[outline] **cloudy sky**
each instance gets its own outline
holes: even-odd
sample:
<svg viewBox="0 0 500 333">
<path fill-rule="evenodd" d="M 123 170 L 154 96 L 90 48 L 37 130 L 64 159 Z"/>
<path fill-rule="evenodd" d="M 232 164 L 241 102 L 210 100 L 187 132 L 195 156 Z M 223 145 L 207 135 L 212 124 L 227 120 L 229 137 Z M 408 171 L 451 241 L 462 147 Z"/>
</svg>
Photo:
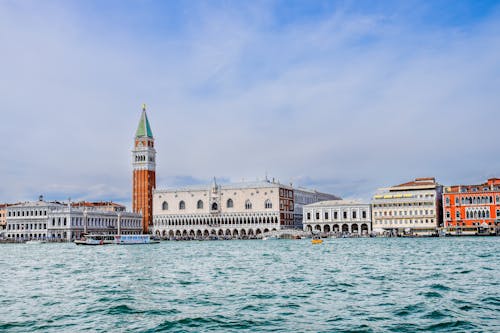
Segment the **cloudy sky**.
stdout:
<svg viewBox="0 0 500 333">
<path fill-rule="evenodd" d="M 500 174 L 500 6 L 493 1 L 209 1 L 34 1 L 0 0 L 0 203 L 34 199 L 41 193 L 48 199 L 114 200 L 130 205 L 131 189 L 131 150 L 142 103 L 146 103 L 157 147 L 157 185 L 163 188 L 210 181 L 213 175 L 224 181 L 254 180 L 268 175 L 281 181 L 337 194 L 347 198 L 368 199 L 377 188 L 408 181 L 416 177 L 434 176 L 443 184 L 476 183 Z"/>
</svg>

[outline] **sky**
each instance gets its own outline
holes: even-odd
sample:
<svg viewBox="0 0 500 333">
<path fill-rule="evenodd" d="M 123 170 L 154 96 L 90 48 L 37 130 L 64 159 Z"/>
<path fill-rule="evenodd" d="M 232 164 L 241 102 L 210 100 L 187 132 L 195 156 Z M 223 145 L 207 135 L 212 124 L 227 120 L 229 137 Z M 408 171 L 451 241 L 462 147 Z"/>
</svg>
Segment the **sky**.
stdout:
<svg viewBox="0 0 500 333">
<path fill-rule="evenodd" d="M 0 202 L 36 200 L 41 193 L 49 200 L 113 200 L 130 206 L 132 183 L 131 151 L 142 104 L 146 103 L 157 152 L 157 188 L 170 188 L 184 185 L 209 183 L 214 176 L 221 182 L 252 181 L 266 177 L 366 202 L 378 188 L 402 183 L 418 177 L 435 177 L 442 185 L 483 183 L 488 177 L 500 177 L 500 3 L 496 1 L 188 1 L 32 1 L 0 0 Z"/>
</svg>

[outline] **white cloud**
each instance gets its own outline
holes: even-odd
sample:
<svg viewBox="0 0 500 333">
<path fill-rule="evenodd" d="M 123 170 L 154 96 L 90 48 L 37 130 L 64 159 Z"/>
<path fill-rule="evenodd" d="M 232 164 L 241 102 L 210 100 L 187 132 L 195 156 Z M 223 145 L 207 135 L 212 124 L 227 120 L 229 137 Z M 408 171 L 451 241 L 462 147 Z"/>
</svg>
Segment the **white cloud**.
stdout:
<svg viewBox="0 0 500 333">
<path fill-rule="evenodd" d="M 261 178 L 266 171 L 285 182 L 290 181 L 347 196 L 367 198 L 374 189 L 420 176 L 436 176 L 443 183 L 478 182 L 500 170 L 496 129 L 498 123 L 500 52 L 498 15 L 466 28 L 418 29 L 405 22 L 401 14 L 355 13 L 344 7 L 318 20 L 280 26 L 275 24 L 273 13 L 265 3 L 242 9 L 191 7 L 183 15 L 190 18 L 184 26 L 142 31 L 131 13 L 117 13 L 110 26 L 63 2 L 41 7 L 35 3 L 0 3 L 0 44 L 9 46 L 0 54 L 1 123 L 0 201 L 13 201 L 33 198 L 40 193 L 86 198 L 126 200 L 130 196 L 131 184 L 130 150 L 141 104 L 146 101 L 158 151 L 158 185 L 164 187 L 166 182 L 187 176 L 209 180 L 213 175 L 234 180 Z"/>
</svg>

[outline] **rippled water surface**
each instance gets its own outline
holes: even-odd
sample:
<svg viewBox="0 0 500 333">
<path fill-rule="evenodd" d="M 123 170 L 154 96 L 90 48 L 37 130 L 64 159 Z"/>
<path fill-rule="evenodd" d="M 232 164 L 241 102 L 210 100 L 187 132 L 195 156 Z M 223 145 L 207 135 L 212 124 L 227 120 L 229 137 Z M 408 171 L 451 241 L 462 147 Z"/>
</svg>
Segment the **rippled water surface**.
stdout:
<svg viewBox="0 0 500 333">
<path fill-rule="evenodd" d="M 383 239 L 330 239 L 321 245 L 311 245 L 310 240 L 166 242 L 156 245 L 87 247 L 70 244 L 0 245 L 0 332 L 73 332 L 77 331 L 102 332 L 151 332 L 170 331 L 205 332 L 210 331 L 297 332 L 387 332 L 441 331 L 446 332 L 500 332 L 500 238 L 487 237 L 483 238 Z"/>
</svg>

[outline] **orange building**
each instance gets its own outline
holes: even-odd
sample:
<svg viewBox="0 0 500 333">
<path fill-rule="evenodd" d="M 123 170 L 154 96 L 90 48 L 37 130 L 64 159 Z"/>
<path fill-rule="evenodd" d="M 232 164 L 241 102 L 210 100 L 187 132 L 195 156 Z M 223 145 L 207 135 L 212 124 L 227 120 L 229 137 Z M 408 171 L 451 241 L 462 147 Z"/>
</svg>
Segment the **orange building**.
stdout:
<svg viewBox="0 0 500 333">
<path fill-rule="evenodd" d="M 500 178 L 491 178 L 485 183 L 477 185 L 458 185 L 445 187 L 443 195 L 443 203 L 444 223 L 445 231 L 450 234 L 455 235 L 493 234 L 498 233 L 500 226 Z"/>
<path fill-rule="evenodd" d="M 154 140 L 149 122 L 147 117 L 145 104 L 143 105 L 142 112 L 138 127 L 136 131 L 133 154 L 133 212 L 137 212 L 142 213 L 143 217 L 142 225 L 143 227 L 143 233 L 148 233 L 153 221 L 152 216 L 152 193 L 156 186 L 155 163 L 156 152 L 154 148 Z"/>
</svg>

